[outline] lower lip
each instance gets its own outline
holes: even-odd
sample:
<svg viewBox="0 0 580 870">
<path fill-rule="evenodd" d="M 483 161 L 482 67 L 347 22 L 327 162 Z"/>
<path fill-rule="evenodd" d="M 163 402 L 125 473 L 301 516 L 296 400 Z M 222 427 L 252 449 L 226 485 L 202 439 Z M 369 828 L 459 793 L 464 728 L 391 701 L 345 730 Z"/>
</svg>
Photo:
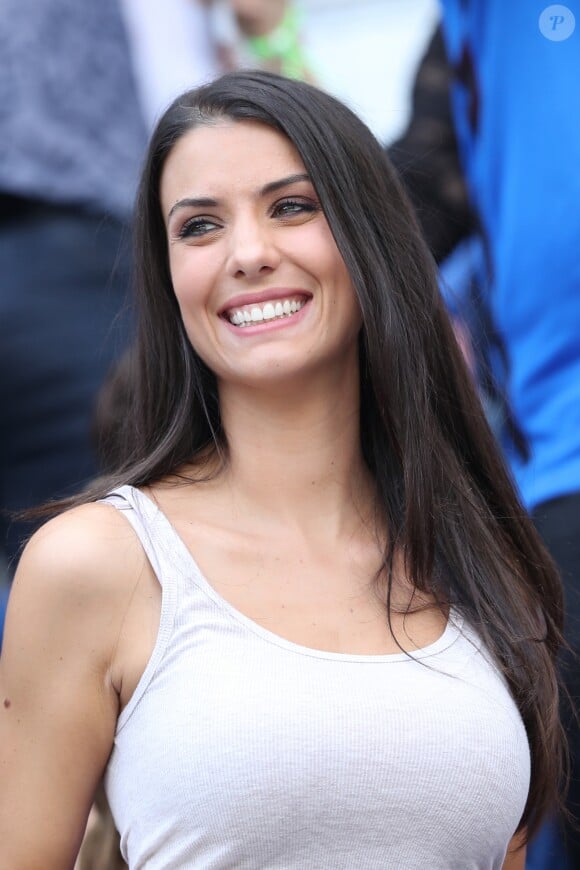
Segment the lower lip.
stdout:
<svg viewBox="0 0 580 870">
<path fill-rule="evenodd" d="M 288 317 L 276 318 L 269 320 L 261 321 L 254 324 L 243 327 L 236 326 L 224 317 L 223 319 L 225 324 L 233 334 L 239 337 L 250 337 L 256 335 L 283 329 L 298 323 L 302 320 L 311 301 L 307 301 L 299 311 Z"/>
</svg>

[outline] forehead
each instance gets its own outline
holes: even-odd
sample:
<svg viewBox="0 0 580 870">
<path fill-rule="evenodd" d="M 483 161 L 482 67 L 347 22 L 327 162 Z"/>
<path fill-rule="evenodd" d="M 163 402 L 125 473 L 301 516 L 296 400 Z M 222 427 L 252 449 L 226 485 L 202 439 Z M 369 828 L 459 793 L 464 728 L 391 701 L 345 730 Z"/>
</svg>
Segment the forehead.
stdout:
<svg viewBox="0 0 580 870">
<path fill-rule="evenodd" d="M 278 131 L 262 123 L 253 121 L 234 121 L 224 119 L 210 125 L 204 125 L 189 131 L 178 141 L 167 158 L 161 177 L 161 198 L 164 205 L 169 205 L 182 195 L 210 195 L 217 198 L 233 190 L 255 190 L 271 181 L 304 171 L 304 165 L 295 147 L 288 138 Z"/>
</svg>

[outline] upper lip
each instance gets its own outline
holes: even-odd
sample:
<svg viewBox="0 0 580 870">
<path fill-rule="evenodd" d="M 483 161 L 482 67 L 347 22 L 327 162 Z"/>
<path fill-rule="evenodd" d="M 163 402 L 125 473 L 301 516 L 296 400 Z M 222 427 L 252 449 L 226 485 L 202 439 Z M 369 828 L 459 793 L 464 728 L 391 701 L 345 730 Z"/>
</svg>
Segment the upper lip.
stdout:
<svg viewBox="0 0 580 870">
<path fill-rule="evenodd" d="M 268 301 L 290 299 L 300 297 L 311 298 L 312 294 L 308 291 L 301 288 L 272 288 L 262 291 L 237 295 L 229 299 L 222 307 L 219 312 L 220 316 L 243 307 L 255 304 L 259 305 Z"/>
</svg>

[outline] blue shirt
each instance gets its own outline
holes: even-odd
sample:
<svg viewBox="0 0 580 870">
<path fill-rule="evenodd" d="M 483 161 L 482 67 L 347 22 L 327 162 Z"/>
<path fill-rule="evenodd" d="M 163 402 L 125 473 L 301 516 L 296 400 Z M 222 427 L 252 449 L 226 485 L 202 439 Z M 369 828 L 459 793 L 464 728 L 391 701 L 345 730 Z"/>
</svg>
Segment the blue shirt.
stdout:
<svg viewBox="0 0 580 870">
<path fill-rule="evenodd" d="M 442 0 L 444 29 L 450 60 L 457 73 L 452 98 L 461 151 L 471 196 L 480 215 L 489 250 L 492 274 L 486 303 L 505 351 L 504 386 L 513 415 L 532 452 L 527 462 L 513 447 L 508 457 L 525 503 L 529 508 L 556 496 L 580 491 L 580 1 L 572 0 L 565 5 L 576 18 L 576 29 L 566 38 L 572 27 L 571 15 L 542 14 L 548 3 L 531 1 L 507 3 L 503 0 Z"/>
</svg>

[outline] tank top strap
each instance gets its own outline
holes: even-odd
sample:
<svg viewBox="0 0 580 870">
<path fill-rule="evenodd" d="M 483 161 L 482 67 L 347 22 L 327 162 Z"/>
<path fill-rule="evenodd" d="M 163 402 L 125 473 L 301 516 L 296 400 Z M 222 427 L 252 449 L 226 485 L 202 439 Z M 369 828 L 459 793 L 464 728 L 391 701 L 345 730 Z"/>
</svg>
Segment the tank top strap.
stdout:
<svg viewBox="0 0 580 870">
<path fill-rule="evenodd" d="M 122 513 L 135 531 L 161 587 L 161 608 L 158 632 L 151 656 L 134 692 L 118 719 L 116 733 L 117 737 L 134 713 L 161 665 L 169 648 L 174 641 L 175 631 L 186 601 L 194 593 L 197 570 L 195 563 L 175 530 L 153 501 L 133 486 L 125 485 L 110 492 L 102 501 L 114 507 Z"/>
<path fill-rule="evenodd" d="M 195 580 L 198 570 L 194 560 L 176 531 L 152 499 L 136 488 L 129 485 L 125 485 L 111 491 L 103 501 L 112 505 L 122 511 L 133 528 L 154 571 L 165 592 L 168 582 L 179 587 L 184 579 Z"/>
</svg>

